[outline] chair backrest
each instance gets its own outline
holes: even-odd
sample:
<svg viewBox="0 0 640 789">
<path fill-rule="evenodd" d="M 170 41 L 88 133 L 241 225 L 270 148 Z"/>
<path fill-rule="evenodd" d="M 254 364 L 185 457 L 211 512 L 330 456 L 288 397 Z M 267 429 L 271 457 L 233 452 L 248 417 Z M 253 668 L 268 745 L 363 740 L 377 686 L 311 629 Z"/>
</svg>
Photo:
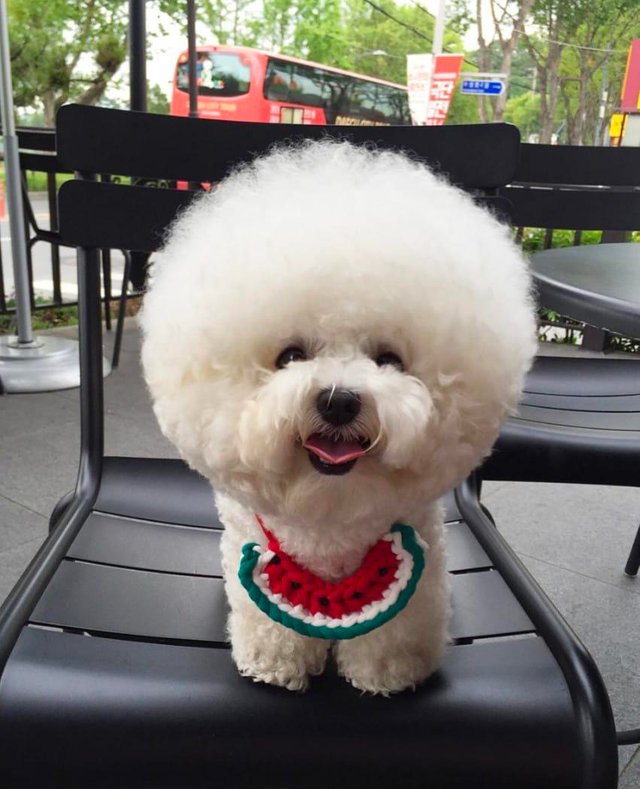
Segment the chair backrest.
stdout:
<svg viewBox="0 0 640 789">
<path fill-rule="evenodd" d="M 640 229 L 640 150 L 628 148 L 616 148 L 523 144 L 518 168 L 512 184 L 500 192 L 511 202 L 513 223 L 518 228 L 543 228 L 548 230 L 544 245 L 547 249 L 551 244 L 553 228 L 578 231 L 573 243 L 580 243 L 580 230 L 627 231 Z"/>
<path fill-rule="evenodd" d="M 167 185 L 177 181 L 215 182 L 221 180 L 236 164 L 249 160 L 281 141 L 330 136 L 360 144 L 408 151 L 447 175 L 451 181 L 468 190 L 479 193 L 499 211 L 504 211 L 504 198 L 486 197 L 512 180 L 518 157 L 519 136 L 516 128 L 505 124 L 444 127 L 328 127 L 200 120 L 72 105 L 61 108 L 57 120 L 58 158 L 68 167 L 86 176 L 105 174 L 157 180 Z M 193 198 L 187 191 L 101 184 L 78 181 L 63 185 L 60 197 L 60 229 L 66 243 L 82 246 L 153 250 L 161 243 L 164 231 L 176 213 Z"/>
<path fill-rule="evenodd" d="M 40 167 L 41 160 L 37 157 L 44 156 L 44 163 L 52 161 L 56 158 L 56 143 L 55 130 L 48 127 L 17 127 L 16 133 L 21 160 L 22 169 L 48 172 L 47 168 Z M 4 133 L 0 124 L 0 136 Z"/>
<path fill-rule="evenodd" d="M 106 248 L 153 251 L 161 244 L 166 229 L 178 212 L 192 200 L 193 192 L 170 187 L 178 181 L 217 183 L 233 167 L 265 151 L 277 142 L 328 136 L 366 145 L 407 150 L 447 175 L 451 181 L 497 204 L 497 210 L 504 212 L 504 198 L 488 196 L 513 179 L 520 145 L 517 128 L 503 124 L 435 128 L 419 127 L 326 127 L 210 121 L 73 105 L 61 108 L 57 117 L 57 154 L 64 166 L 76 171 L 77 179 L 64 184 L 59 191 L 59 233 L 64 244 L 78 247 L 78 269 L 81 394 L 81 462 L 79 485 L 85 484 L 96 494 L 102 468 L 103 434 L 102 341 L 100 315 L 100 290 L 97 249 Z M 160 180 L 167 188 L 134 185 L 137 178 Z M 113 183 L 96 177 L 106 174 L 114 176 Z"/>
<path fill-rule="evenodd" d="M 29 194 L 26 176 L 27 170 L 46 174 L 47 193 L 49 206 L 49 228 L 54 231 L 57 227 L 56 196 L 56 173 L 69 172 L 61 169 L 56 152 L 56 136 L 52 128 L 18 127 L 16 131 L 20 164 L 24 218 L 29 228 L 29 235 L 31 240 L 42 233 Z M 54 290 L 54 303 L 58 304 L 62 302 L 60 290 L 59 258 L 56 249 L 52 249 L 52 275 Z M 14 310 L 8 307 L 4 281 L 4 269 L 1 251 L 0 252 L 0 315 Z M 30 255 L 32 251 L 28 245 L 27 254 L 31 265 Z M 2 130 L 0 125 L 0 135 Z"/>
</svg>

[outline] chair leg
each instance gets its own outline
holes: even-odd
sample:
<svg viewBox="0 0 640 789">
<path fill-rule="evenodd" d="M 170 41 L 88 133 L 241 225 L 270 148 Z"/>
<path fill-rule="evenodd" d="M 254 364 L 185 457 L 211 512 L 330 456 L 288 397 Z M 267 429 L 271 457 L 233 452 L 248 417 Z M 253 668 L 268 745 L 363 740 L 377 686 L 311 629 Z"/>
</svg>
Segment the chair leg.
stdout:
<svg viewBox="0 0 640 789">
<path fill-rule="evenodd" d="M 129 251 L 123 251 L 125 260 L 122 284 L 120 295 L 116 329 L 112 359 L 112 369 L 118 368 L 122 337 L 127 300 L 127 292 L 131 266 L 131 257 Z"/>
<path fill-rule="evenodd" d="M 625 574 L 632 576 L 637 576 L 640 565 L 640 527 L 639 525 L 625 568 Z"/>
<path fill-rule="evenodd" d="M 104 289 L 104 312 L 105 328 L 107 331 L 111 331 L 111 301 L 112 297 L 111 284 L 111 263 L 110 250 L 103 249 L 101 252 Z"/>
</svg>

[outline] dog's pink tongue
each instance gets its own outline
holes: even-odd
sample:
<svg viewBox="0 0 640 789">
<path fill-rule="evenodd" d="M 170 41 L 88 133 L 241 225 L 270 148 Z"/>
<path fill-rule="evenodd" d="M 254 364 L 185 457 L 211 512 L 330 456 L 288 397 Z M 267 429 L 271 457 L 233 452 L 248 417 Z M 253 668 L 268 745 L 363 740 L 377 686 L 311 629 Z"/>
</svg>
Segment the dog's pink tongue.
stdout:
<svg viewBox="0 0 640 789">
<path fill-rule="evenodd" d="M 317 433 L 309 436 L 304 444 L 305 448 L 312 452 L 322 460 L 327 463 L 336 465 L 348 462 L 357 458 L 365 454 L 365 450 L 358 441 L 352 441 L 342 440 L 334 441 L 327 437 Z"/>
</svg>

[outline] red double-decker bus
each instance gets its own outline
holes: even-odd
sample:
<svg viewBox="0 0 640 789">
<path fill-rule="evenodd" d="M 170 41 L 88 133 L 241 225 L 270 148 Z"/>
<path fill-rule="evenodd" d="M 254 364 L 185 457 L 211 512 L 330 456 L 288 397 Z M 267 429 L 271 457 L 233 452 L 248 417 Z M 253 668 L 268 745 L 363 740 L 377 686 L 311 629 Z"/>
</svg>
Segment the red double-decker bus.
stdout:
<svg viewBox="0 0 640 789">
<path fill-rule="evenodd" d="M 353 125 L 411 125 L 406 87 L 397 84 L 286 56 L 243 47 L 223 46 L 199 46 L 197 50 L 198 113 L 201 118 L 281 123 Z M 171 106 L 171 114 L 187 117 L 189 106 L 188 52 L 184 51 L 179 57 L 174 77 Z"/>
</svg>

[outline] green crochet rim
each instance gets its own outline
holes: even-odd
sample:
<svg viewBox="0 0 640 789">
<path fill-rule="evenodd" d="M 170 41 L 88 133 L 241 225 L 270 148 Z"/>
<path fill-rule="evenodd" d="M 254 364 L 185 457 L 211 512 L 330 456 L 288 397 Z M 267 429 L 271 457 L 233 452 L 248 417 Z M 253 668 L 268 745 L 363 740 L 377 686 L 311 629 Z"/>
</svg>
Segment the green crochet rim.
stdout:
<svg viewBox="0 0 640 789">
<path fill-rule="evenodd" d="M 242 584 L 255 604 L 271 619 L 305 636 L 330 640 L 345 640 L 366 634 L 386 623 L 404 609 L 414 592 L 425 566 L 425 553 L 418 541 L 413 527 L 398 523 L 393 525 L 390 531 L 400 533 L 403 548 L 413 557 L 413 566 L 410 579 L 394 604 L 371 619 L 351 626 L 328 627 L 306 623 L 281 610 L 275 603 L 271 602 L 253 580 L 253 572 L 261 554 L 253 548 L 260 547 L 257 543 L 248 543 L 243 546 L 238 576 Z"/>
</svg>

